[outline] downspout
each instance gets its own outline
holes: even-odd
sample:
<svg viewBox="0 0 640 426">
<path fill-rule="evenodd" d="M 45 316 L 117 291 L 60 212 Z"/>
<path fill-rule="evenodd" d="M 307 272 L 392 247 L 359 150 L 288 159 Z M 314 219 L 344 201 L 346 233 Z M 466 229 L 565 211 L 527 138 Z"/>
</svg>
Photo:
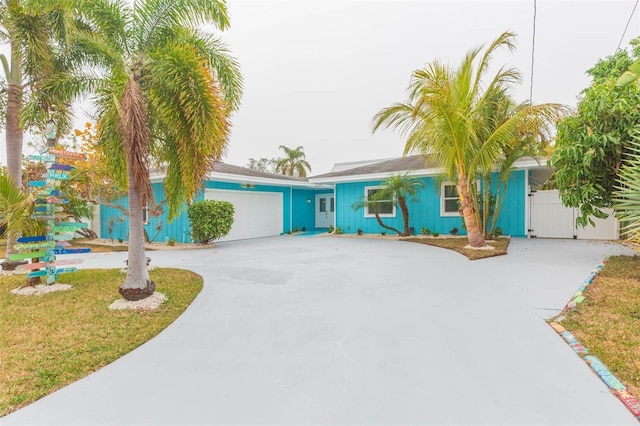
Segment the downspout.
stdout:
<svg viewBox="0 0 640 426">
<path fill-rule="evenodd" d="M 338 206 L 337 199 L 336 188 L 337 184 L 333 184 L 334 204 L 334 215 L 333 226 L 334 230 L 337 229 L 337 204 Z"/>
<path fill-rule="evenodd" d="M 290 208 L 290 216 L 289 227 L 289 231 L 293 231 L 292 221 L 293 215 L 293 203 L 292 192 L 292 188 L 290 185 L 290 198 L 289 202 Z"/>
</svg>

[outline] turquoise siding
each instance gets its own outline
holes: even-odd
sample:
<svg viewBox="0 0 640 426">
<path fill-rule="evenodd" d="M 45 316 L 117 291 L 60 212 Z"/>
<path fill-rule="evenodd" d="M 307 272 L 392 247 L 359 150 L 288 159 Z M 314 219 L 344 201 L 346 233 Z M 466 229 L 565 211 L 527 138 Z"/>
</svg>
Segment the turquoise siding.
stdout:
<svg viewBox="0 0 640 426">
<path fill-rule="evenodd" d="M 317 190 L 293 189 L 293 215 L 292 230 L 297 227 L 300 231 L 304 228 L 307 230 L 315 230 L 315 197 L 317 194 L 332 193 L 334 190 Z"/>
<path fill-rule="evenodd" d="M 501 228 L 504 234 L 516 237 L 527 237 L 525 222 L 525 212 L 527 199 L 527 186 L 525 183 L 525 176 L 526 174 L 524 170 L 519 170 L 511 173 L 507 191 L 507 196 L 498 219 L 497 226 Z"/>
<path fill-rule="evenodd" d="M 460 234 L 465 234 L 462 218 L 458 216 L 441 216 L 440 197 L 440 181 L 431 177 L 421 178 L 425 187 L 419 190 L 417 202 L 408 201 L 410 227 L 413 227 L 416 234 L 420 234 L 423 227 L 427 228 L 432 232 L 437 232 L 441 234 L 449 234 L 454 227 L 458 228 Z M 365 233 L 379 233 L 383 231 L 390 233 L 379 225 L 374 217 L 365 217 L 365 212 L 363 208 L 356 210 L 352 209 L 353 204 L 363 199 L 366 186 L 378 186 L 381 181 L 365 181 L 367 182 L 344 183 L 336 185 L 336 226 L 341 228 L 344 233 L 356 233 L 359 228 Z M 524 171 L 516 171 L 511 176 L 507 195 L 498 224 L 502 228 L 504 233 L 516 236 L 524 236 L 525 197 Z M 382 222 L 403 231 L 403 226 L 401 211 L 396 207 L 396 215 L 392 218 L 382 218 Z"/>
<path fill-rule="evenodd" d="M 295 229 L 315 230 L 315 194 L 334 192 L 330 189 L 296 189 L 285 187 L 257 185 L 253 188 L 244 188 L 238 183 L 207 181 L 204 188 L 261 192 L 278 192 L 283 194 L 283 231 L 287 232 Z M 447 234 L 456 226 L 463 235 L 462 219 L 457 216 L 440 216 L 440 181 L 433 177 L 421 178 L 425 186 L 418 193 L 419 202 L 408 201 L 410 224 L 417 234 L 421 234 L 421 228 L 426 227 L 432 232 Z M 365 186 L 378 186 L 381 181 L 366 181 L 368 182 L 342 183 L 336 185 L 335 214 L 336 225 L 346 233 L 356 233 L 359 228 L 365 233 L 379 233 L 383 230 L 374 218 L 366 218 L 364 209 L 354 210 L 351 206 L 363 198 Z M 507 194 L 498 223 L 504 234 L 515 236 L 526 236 L 525 221 L 526 196 L 525 179 L 525 172 L 521 170 L 512 172 Z M 185 204 L 179 215 L 169 224 L 167 217 L 167 208 L 163 206 L 164 213 L 157 217 L 150 217 L 145 229 L 150 239 L 161 242 L 171 238 L 179 242 L 191 242 L 189 224 Z M 128 240 L 128 218 L 117 209 L 112 207 L 101 206 L 101 237 Z M 382 218 L 384 223 L 393 226 L 402 231 L 403 226 L 401 212 L 397 208 L 396 216 L 392 218 Z M 165 195 L 162 183 L 153 183 L 155 201 L 164 200 Z M 115 203 L 126 207 L 126 198 Z M 195 201 L 203 199 L 203 194 L 199 194 Z M 113 230 L 109 233 L 110 223 Z"/>
<path fill-rule="evenodd" d="M 285 233 L 297 226 L 300 231 L 304 226 L 307 230 L 315 230 L 315 194 L 331 192 L 331 190 L 317 190 L 295 189 L 287 187 L 257 185 L 253 188 L 244 188 L 238 183 L 207 181 L 204 188 L 240 191 L 265 192 L 277 192 L 283 194 L 283 229 Z M 150 239 L 157 242 L 163 242 L 169 239 L 174 239 L 178 242 L 191 242 L 190 233 L 190 227 L 185 204 L 177 217 L 169 224 L 166 206 L 163 206 L 163 214 L 156 217 L 149 217 L 149 224 L 144 226 Z M 117 209 L 112 207 L 100 206 L 101 224 L 100 234 L 101 238 L 108 238 L 128 240 L 128 218 Z M 165 199 L 163 183 L 155 183 L 152 185 L 154 192 L 154 199 L 158 202 Z M 127 207 L 127 199 L 123 198 L 115 203 Z M 108 229 L 111 219 L 113 219 L 113 231 L 110 236 Z M 198 201 L 204 199 L 201 192 L 194 200 Z M 306 203 L 308 198 L 311 203 Z"/>
</svg>

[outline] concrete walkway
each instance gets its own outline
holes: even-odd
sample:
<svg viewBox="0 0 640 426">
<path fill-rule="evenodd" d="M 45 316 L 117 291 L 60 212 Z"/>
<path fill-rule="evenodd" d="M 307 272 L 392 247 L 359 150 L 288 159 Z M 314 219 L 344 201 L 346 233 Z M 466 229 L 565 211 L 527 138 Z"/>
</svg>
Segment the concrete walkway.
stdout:
<svg viewBox="0 0 640 426">
<path fill-rule="evenodd" d="M 558 313 L 589 273 L 607 255 L 627 251 L 615 244 L 568 240 L 513 240 L 507 256 L 472 262 L 454 252 L 406 242 L 332 237 L 284 237 L 224 243 L 212 249 L 150 252 L 154 264 L 192 269 L 206 278 L 202 292 L 182 316 L 157 337 L 103 369 L 0 420 L 1 425 L 46 424 L 81 425 L 292 424 L 479 424 L 635 425 L 635 419 L 544 320 Z M 121 267 L 126 253 L 89 254 L 84 267 Z"/>
</svg>

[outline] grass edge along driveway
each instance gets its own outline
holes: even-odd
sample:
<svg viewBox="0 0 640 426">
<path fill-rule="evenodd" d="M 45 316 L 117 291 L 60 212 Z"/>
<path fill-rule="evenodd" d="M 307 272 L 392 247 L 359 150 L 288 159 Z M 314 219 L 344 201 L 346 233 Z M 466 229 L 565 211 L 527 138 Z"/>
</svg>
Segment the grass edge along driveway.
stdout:
<svg viewBox="0 0 640 426">
<path fill-rule="evenodd" d="M 177 269 L 156 268 L 149 273 L 156 283 L 158 292 L 165 294 L 167 300 L 157 311 L 110 311 L 107 306 L 119 297 L 117 289 L 124 279 L 124 273 L 116 269 L 88 269 L 62 275 L 60 281 L 74 286 L 71 290 L 51 293 L 39 296 L 16 296 L 9 291 L 24 284 L 25 275 L 0 276 L 0 376 L 0 417 L 9 413 L 86 376 L 121 357 L 154 337 L 181 315 L 202 289 L 203 278 L 193 272 Z"/>
</svg>

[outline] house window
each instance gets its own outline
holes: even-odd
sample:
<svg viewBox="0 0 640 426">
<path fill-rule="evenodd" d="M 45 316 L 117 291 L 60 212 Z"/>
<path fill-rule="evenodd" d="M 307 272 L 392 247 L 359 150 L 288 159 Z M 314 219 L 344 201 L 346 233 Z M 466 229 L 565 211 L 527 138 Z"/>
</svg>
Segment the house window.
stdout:
<svg viewBox="0 0 640 426">
<path fill-rule="evenodd" d="M 441 216 L 459 216 L 459 197 L 457 191 L 456 184 L 451 182 L 443 182 L 441 188 Z"/>
<path fill-rule="evenodd" d="M 396 217 L 395 204 L 394 200 L 390 199 L 388 200 L 379 200 L 374 203 L 367 203 L 365 210 L 365 217 L 375 217 L 375 212 L 377 211 L 380 217 Z M 373 187 L 365 187 L 365 198 L 367 201 L 371 200 L 376 193 L 381 190 L 381 187 L 377 186 Z"/>
<path fill-rule="evenodd" d="M 144 225 L 148 225 L 149 222 L 148 207 L 143 207 L 142 209 L 143 219 L 143 223 Z"/>
</svg>

